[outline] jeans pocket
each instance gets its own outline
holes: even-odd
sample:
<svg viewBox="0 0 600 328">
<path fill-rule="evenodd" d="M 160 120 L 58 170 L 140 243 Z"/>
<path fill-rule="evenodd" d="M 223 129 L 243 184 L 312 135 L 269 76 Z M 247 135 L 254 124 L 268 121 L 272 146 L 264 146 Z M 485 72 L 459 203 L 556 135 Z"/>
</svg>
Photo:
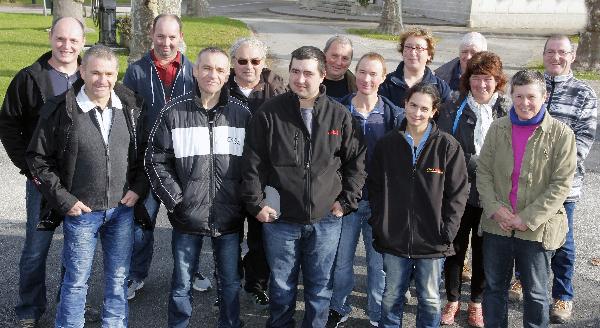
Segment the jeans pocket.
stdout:
<svg viewBox="0 0 600 328">
<path fill-rule="evenodd" d="M 565 213 L 562 208 L 557 211 L 557 213 L 552 215 L 549 221 L 544 225 L 543 232 L 542 241 L 542 245 L 545 250 L 553 250 L 557 249 L 563 245 L 566 240 L 566 236 L 568 228 L 567 218 Z"/>
</svg>

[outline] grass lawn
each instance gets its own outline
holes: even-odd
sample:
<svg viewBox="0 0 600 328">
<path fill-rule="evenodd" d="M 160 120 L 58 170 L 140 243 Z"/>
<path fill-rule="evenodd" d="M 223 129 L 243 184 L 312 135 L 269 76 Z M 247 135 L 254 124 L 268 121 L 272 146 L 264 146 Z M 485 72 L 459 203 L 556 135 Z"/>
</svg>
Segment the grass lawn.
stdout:
<svg viewBox="0 0 600 328">
<path fill-rule="evenodd" d="M 375 29 L 361 29 L 351 28 L 346 30 L 347 33 L 367 38 L 374 39 L 393 41 L 399 41 L 399 35 L 387 34 L 377 32 Z"/>
<path fill-rule="evenodd" d="M 31 64 L 43 54 L 50 49 L 46 30 L 51 24 L 52 17 L 32 14 L 8 14 L 0 13 L 0 45 L 0 58 L 4 58 L 0 62 L 0 102 L 3 102 L 7 87 L 14 76 L 20 69 Z M 195 54 L 201 49 L 207 46 L 216 46 L 227 50 L 234 40 L 240 37 L 250 35 L 250 31 L 243 22 L 223 17 L 195 18 L 184 17 L 184 36 L 187 46 L 186 54 L 191 58 L 195 58 Z M 96 32 L 86 34 L 86 44 L 94 44 L 98 39 L 98 32 L 89 18 L 85 25 L 95 28 Z M 121 80 L 127 67 L 127 55 L 119 55 L 120 68 L 119 75 Z"/>
</svg>

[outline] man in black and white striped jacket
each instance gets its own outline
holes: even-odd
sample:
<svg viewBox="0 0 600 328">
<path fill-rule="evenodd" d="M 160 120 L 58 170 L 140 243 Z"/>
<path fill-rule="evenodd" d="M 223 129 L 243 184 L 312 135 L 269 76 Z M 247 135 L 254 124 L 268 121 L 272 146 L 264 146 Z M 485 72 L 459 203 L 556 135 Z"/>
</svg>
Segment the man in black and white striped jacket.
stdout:
<svg viewBox="0 0 600 328">
<path fill-rule="evenodd" d="M 571 65 L 575 58 L 575 49 L 566 35 L 555 35 L 548 38 L 545 45 L 543 58 L 545 70 L 545 76 L 548 95 L 547 104 L 548 112 L 555 118 L 570 126 L 576 135 L 577 158 L 577 166 L 570 194 L 564 204 L 567 215 L 569 230 L 564 245 L 558 249 L 552 259 L 552 268 L 554 275 L 552 291 L 552 296 L 554 300 L 551 310 L 551 319 L 553 323 L 564 323 L 571 317 L 574 297 L 572 278 L 574 273 L 575 251 L 573 232 L 573 214 L 576 203 L 581 195 L 585 170 L 584 165 L 585 160 L 594 142 L 597 124 L 597 98 L 593 89 L 584 82 L 574 77 L 571 69 Z"/>
<path fill-rule="evenodd" d="M 220 310 L 218 326 L 223 327 L 240 327 L 239 312 L 240 277 L 238 273 L 239 243 L 239 234 L 243 232 L 243 215 L 240 195 L 242 156 L 247 123 L 252 115 L 247 107 L 234 97 L 229 96 L 227 88 L 223 88 L 230 71 L 228 54 L 217 48 L 204 48 L 198 55 L 193 71 L 198 90 L 173 99 L 166 104 L 150 133 L 149 145 L 145 157 L 145 167 L 154 191 L 168 211 L 168 217 L 173 227 L 172 250 L 174 257 L 174 267 L 169 304 L 168 327 L 188 326 L 191 315 L 191 302 L 190 291 L 196 260 L 200 254 L 203 236 L 211 237 L 216 270 Z"/>
</svg>

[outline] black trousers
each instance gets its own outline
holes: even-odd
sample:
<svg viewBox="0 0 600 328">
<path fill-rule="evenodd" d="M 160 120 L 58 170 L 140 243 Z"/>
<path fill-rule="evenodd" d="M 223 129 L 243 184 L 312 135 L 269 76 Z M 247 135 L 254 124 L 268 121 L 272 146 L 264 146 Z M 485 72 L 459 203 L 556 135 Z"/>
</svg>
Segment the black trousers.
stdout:
<svg viewBox="0 0 600 328">
<path fill-rule="evenodd" d="M 475 303 L 481 303 L 485 283 L 483 267 L 483 255 L 482 248 L 483 238 L 477 235 L 483 209 L 471 206 L 467 204 L 461 222 L 457 235 L 453 243 L 456 255 L 448 257 L 444 262 L 445 285 L 448 302 L 454 302 L 460 300 L 462 282 L 461 277 L 465 258 L 469 243 L 469 236 L 472 230 L 471 238 L 472 258 L 471 301 Z"/>
<path fill-rule="evenodd" d="M 244 287 L 245 291 L 252 291 L 257 289 L 266 291 L 267 289 L 270 271 L 266 258 L 264 248 L 262 234 L 262 223 L 255 218 L 248 216 L 247 221 L 247 241 L 248 251 L 243 258 L 242 262 L 245 282 Z"/>
</svg>

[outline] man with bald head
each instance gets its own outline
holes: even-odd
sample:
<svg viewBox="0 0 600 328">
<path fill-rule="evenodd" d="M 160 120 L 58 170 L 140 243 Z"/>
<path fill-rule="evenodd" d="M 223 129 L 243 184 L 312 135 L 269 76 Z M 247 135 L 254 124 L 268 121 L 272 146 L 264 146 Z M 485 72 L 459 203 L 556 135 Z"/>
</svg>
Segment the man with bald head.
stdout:
<svg viewBox="0 0 600 328">
<path fill-rule="evenodd" d="M 11 161 L 27 179 L 26 184 L 26 205 L 27 219 L 25 241 L 19 264 L 19 302 L 15 309 L 22 327 L 33 327 L 45 311 L 47 302 L 46 297 L 46 261 L 53 234 L 53 227 L 45 231 L 37 230 L 40 217 L 41 194 L 35 186 L 25 160 L 25 152 L 37 123 L 40 108 L 49 100 L 64 93 L 80 80 L 78 72 L 79 55 L 85 43 L 84 25 L 73 17 L 63 17 L 54 22 L 49 33 L 50 51 L 44 54 L 31 65 L 18 72 L 9 85 L 0 113 L 0 138 Z"/>
<path fill-rule="evenodd" d="M 153 48 L 140 59 L 129 66 L 125 74 L 123 83 L 143 98 L 148 110 L 145 117 L 145 126 L 151 129 L 155 122 L 159 112 L 169 100 L 183 95 L 193 90 L 194 86 L 192 71 L 193 64 L 179 51 L 183 39 L 182 24 L 179 16 L 168 14 L 160 14 L 154 20 L 150 35 L 153 42 Z M 134 226 L 134 245 L 130 270 L 128 293 L 128 299 L 133 299 L 136 295 L 136 291 L 142 288 L 148 274 L 153 255 L 153 228 L 159 211 L 160 203 L 155 195 L 151 191 L 148 195 L 144 195 L 144 203 L 147 213 L 136 212 L 136 222 Z M 210 281 L 197 273 L 194 285 L 195 289 L 202 291 L 210 288 Z"/>
</svg>

